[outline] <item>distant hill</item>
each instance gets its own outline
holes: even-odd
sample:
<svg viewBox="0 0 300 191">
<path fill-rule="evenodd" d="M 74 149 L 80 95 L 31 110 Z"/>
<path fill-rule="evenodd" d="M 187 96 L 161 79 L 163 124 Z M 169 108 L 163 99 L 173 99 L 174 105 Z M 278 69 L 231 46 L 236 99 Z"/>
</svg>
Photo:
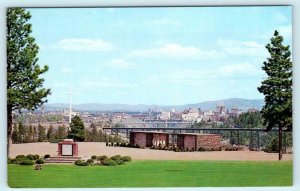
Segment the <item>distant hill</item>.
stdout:
<svg viewBox="0 0 300 191">
<path fill-rule="evenodd" d="M 133 112 L 135 111 L 139 112 L 146 111 L 150 108 L 150 109 L 159 111 L 164 110 L 170 111 L 169 110 L 175 109 L 175 111 L 182 111 L 189 108 L 199 108 L 203 111 L 207 111 L 214 108 L 221 103 L 225 105 L 225 107 L 230 109 L 236 107 L 240 110 L 245 111 L 249 108 L 261 109 L 264 104 L 264 99 L 253 100 L 238 98 L 231 98 L 229 99 L 220 100 L 212 101 L 208 101 L 199 103 L 182 105 L 173 106 L 155 105 L 135 104 L 137 105 L 121 104 L 105 104 L 95 103 L 79 104 L 75 104 L 71 107 L 76 110 L 87 111 L 129 111 Z M 57 103 L 53 104 L 46 104 L 45 107 L 46 110 L 63 109 L 67 109 L 70 105 L 63 103 Z"/>
</svg>

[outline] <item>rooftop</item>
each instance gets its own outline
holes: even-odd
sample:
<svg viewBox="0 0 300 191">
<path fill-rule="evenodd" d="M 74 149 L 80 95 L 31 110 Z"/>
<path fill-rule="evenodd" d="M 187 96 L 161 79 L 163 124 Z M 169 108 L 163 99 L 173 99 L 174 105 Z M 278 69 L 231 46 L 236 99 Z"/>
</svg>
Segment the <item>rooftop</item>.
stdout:
<svg viewBox="0 0 300 191">
<path fill-rule="evenodd" d="M 187 133 L 175 132 L 171 132 L 155 131 L 132 131 L 132 133 L 138 133 L 153 134 L 163 134 L 178 135 L 207 135 L 212 136 L 217 135 L 219 134 L 214 134 L 198 133 Z"/>
</svg>

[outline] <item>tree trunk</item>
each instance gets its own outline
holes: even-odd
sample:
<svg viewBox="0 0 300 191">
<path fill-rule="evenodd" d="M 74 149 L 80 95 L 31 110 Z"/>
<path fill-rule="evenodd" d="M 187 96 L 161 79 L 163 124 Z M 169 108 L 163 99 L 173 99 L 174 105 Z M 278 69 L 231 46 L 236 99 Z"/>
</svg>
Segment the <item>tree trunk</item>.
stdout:
<svg viewBox="0 0 300 191">
<path fill-rule="evenodd" d="M 283 159 L 282 158 L 282 129 L 283 128 L 279 127 L 278 132 L 278 148 L 279 160 Z"/>
<path fill-rule="evenodd" d="M 12 143 L 12 109 L 11 105 L 7 105 L 7 157 L 9 157 L 10 149 L 10 147 Z"/>
</svg>

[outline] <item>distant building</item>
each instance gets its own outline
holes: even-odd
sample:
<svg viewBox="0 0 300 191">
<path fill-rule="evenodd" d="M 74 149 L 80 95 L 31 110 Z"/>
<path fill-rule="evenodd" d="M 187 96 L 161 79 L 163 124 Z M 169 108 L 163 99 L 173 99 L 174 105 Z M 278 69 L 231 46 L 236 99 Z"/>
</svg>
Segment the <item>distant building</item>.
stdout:
<svg viewBox="0 0 300 191">
<path fill-rule="evenodd" d="M 169 120 L 171 117 L 171 112 L 163 111 L 162 110 L 160 117 L 158 117 L 162 120 Z"/>
<path fill-rule="evenodd" d="M 182 115 L 182 119 L 185 121 L 196 121 L 200 114 L 200 113 L 199 109 L 194 108 L 190 108 L 188 111 L 184 111 Z"/>
<path fill-rule="evenodd" d="M 248 111 L 250 113 L 254 113 L 259 112 L 259 110 L 255 108 L 249 108 Z"/>
</svg>

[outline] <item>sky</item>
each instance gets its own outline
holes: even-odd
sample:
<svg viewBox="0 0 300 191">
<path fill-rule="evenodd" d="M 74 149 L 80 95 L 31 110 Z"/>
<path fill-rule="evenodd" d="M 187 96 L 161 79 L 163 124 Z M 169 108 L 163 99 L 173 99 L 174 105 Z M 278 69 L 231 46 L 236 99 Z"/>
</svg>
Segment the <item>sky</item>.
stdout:
<svg viewBox="0 0 300 191">
<path fill-rule="evenodd" d="M 51 95 L 47 98 L 49 103 L 67 103 L 69 88 L 72 92 L 72 99 L 74 104 L 90 103 L 105 103 L 179 105 L 231 98 L 263 99 L 263 95 L 256 90 L 267 76 L 262 69 L 263 63 L 269 56 L 265 46 L 273 35 L 275 28 L 284 38 L 284 45 L 292 45 L 292 8 L 288 6 L 261 6 L 245 7 L 200 7 L 138 8 L 37 8 L 27 9 L 31 14 L 32 34 L 40 48 L 38 56 L 40 65 L 49 65 L 49 71 L 42 76 L 45 80 L 44 87 L 51 89 Z"/>
</svg>

